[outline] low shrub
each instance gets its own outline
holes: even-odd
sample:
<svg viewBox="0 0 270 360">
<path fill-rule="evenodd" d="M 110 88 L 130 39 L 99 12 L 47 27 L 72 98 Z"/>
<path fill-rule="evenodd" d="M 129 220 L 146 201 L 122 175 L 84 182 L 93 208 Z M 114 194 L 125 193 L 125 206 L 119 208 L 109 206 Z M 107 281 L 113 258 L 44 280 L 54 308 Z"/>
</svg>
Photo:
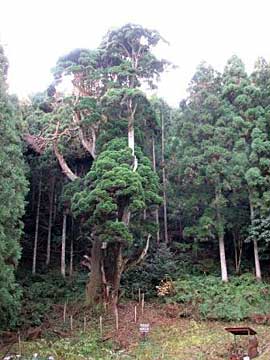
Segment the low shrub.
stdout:
<svg viewBox="0 0 270 360">
<path fill-rule="evenodd" d="M 156 297 L 156 288 L 164 278 L 168 277 L 173 279 L 177 279 L 178 274 L 177 270 L 182 268 L 172 252 L 165 246 L 161 245 L 160 247 L 155 249 L 151 249 L 147 257 L 141 265 L 136 267 L 132 268 L 123 274 L 122 282 L 122 286 L 125 292 L 125 296 L 131 297 L 132 292 L 138 292 L 139 287 L 143 293 L 144 292 L 146 297 L 150 298 L 152 297 Z"/>
<path fill-rule="evenodd" d="M 59 272 L 52 271 L 45 274 L 40 274 L 33 276 L 29 274 L 22 274 L 19 280 L 23 290 L 23 295 L 21 305 L 21 315 L 17 324 L 19 326 L 37 326 L 41 324 L 44 318 L 44 316 L 50 309 L 53 304 L 63 303 L 67 301 L 71 302 L 79 299 L 80 300 L 84 298 L 85 285 L 86 279 L 88 275 L 85 273 L 77 273 L 71 278 L 64 279 Z"/>
<path fill-rule="evenodd" d="M 270 285 L 263 282 L 257 282 L 255 278 L 248 273 L 238 277 L 231 277 L 229 283 L 222 283 L 219 277 L 209 276 L 191 276 L 178 279 L 174 283 L 174 294 L 170 296 L 163 296 L 166 302 L 180 303 L 194 308 L 202 319 L 206 319 L 230 321 L 240 321 L 252 317 L 253 314 L 270 314 Z"/>
</svg>

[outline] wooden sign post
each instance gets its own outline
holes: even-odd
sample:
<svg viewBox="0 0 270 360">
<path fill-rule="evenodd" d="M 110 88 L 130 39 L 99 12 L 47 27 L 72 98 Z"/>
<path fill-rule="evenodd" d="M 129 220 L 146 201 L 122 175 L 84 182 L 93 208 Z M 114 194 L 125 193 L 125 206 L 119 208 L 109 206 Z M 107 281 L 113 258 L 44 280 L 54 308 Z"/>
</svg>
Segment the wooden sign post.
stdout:
<svg viewBox="0 0 270 360">
<path fill-rule="evenodd" d="M 146 340 L 146 336 L 147 336 L 150 330 L 150 325 L 149 323 L 147 324 L 140 324 L 140 325 L 139 329 L 142 337 L 144 341 Z"/>
</svg>

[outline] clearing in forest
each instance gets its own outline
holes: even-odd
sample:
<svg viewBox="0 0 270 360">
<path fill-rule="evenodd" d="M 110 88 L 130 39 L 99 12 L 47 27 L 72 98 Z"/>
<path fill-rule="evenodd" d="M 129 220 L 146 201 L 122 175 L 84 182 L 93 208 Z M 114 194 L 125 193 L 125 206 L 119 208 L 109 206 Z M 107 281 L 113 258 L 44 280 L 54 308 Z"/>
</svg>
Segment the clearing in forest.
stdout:
<svg viewBox="0 0 270 360">
<path fill-rule="evenodd" d="M 22 342 L 21 346 L 26 360 L 31 358 L 31 354 L 38 353 L 41 359 L 47 359 L 49 355 L 53 355 L 55 360 L 89 359 L 127 359 L 150 360 L 168 359 L 189 360 L 216 360 L 229 359 L 228 350 L 233 338 L 223 329 L 227 326 L 250 326 L 250 323 L 226 323 L 214 321 L 201 321 L 193 319 L 180 318 L 177 307 L 146 303 L 143 316 L 139 307 L 138 310 L 137 324 L 134 321 L 134 308 L 137 303 L 131 302 L 119 306 L 119 331 L 115 330 L 114 318 L 110 315 L 104 317 L 102 340 L 99 333 L 99 322 L 95 319 L 88 319 L 86 331 L 82 332 L 83 326 L 82 314 L 74 307 L 74 328 L 72 332 L 66 328 L 66 333 L 60 325 L 61 321 L 61 313 L 55 314 L 54 319 L 44 331 L 41 339 L 30 342 Z M 270 334 L 268 326 L 251 324 L 258 332 L 259 347 L 261 354 L 257 360 L 270 360 Z M 150 332 L 145 342 L 142 340 L 139 330 L 139 323 L 150 323 Z M 12 349 L 15 354 L 18 350 L 18 346 L 16 343 Z M 58 332 L 58 338 L 54 337 Z"/>
</svg>

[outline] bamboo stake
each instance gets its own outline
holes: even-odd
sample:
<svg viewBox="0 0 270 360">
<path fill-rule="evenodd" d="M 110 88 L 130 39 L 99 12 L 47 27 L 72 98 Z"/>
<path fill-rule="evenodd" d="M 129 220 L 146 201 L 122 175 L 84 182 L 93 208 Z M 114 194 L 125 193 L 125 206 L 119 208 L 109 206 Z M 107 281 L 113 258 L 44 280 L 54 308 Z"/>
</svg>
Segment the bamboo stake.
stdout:
<svg viewBox="0 0 270 360">
<path fill-rule="evenodd" d="M 115 310 L 115 317 L 116 329 L 118 332 L 119 328 L 119 318 L 118 309 L 116 305 Z"/>
<path fill-rule="evenodd" d="M 137 323 L 137 307 L 135 304 L 134 311 L 134 322 Z"/>
<path fill-rule="evenodd" d="M 144 292 L 142 295 L 142 300 L 141 304 L 142 314 L 144 313 Z"/>
<path fill-rule="evenodd" d="M 66 320 L 66 314 L 67 306 L 67 302 L 64 303 L 63 316 L 63 321 L 65 324 Z"/>
<path fill-rule="evenodd" d="M 86 317 L 84 317 L 83 331 L 86 332 Z"/>
<path fill-rule="evenodd" d="M 102 326 L 102 317 L 101 315 L 99 320 L 101 321 L 99 321 L 100 329 L 100 334 L 102 338 L 103 329 Z"/>
<path fill-rule="evenodd" d="M 70 330 L 73 331 L 73 317 L 71 314 L 70 319 Z"/>
<path fill-rule="evenodd" d="M 138 293 L 139 303 L 140 305 L 141 299 L 141 289 L 139 288 Z"/>
<path fill-rule="evenodd" d="M 23 355 L 22 354 L 21 340 L 20 331 L 18 331 L 18 344 L 19 356 Z"/>
</svg>

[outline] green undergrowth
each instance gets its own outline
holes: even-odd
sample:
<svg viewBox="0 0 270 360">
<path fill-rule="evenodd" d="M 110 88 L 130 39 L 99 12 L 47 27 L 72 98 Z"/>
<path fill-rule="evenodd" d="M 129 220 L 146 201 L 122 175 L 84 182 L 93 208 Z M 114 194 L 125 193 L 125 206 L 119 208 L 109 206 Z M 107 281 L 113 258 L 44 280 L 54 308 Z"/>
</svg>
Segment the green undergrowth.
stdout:
<svg viewBox="0 0 270 360">
<path fill-rule="evenodd" d="M 58 271 L 51 271 L 45 274 L 38 274 L 34 276 L 28 273 L 21 274 L 18 280 L 23 290 L 23 294 L 21 306 L 21 315 L 16 326 L 24 327 L 40 325 L 44 320 L 44 316 L 48 313 L 54 304 L 60 304 L 66 302 L 72 302 L 84 299 L 85 285 L 87 274 L 85 273 L 77 273 L 71 278 L 64 279 L 59 273 Z"/>
<path fill-rule="evenodd" d="M 246 274 L 238 277 L 231 277 L 229 283 L 222 283 L 220 278 L 212 276 L 186 276 L 174 282 L 174 293 L 170 296 L 165 296 L 165 301 L 171 303 L 176 303 L 185 305 L 194 312 L 202 319 L 230 321 L 241 321 L 252 317 L 257 314 L 265 315 L 270 313 L 270 284 L 263 282 L 257 282 L 252 275 Z"/>
<path fill-rule="evenodd" d="M 150 329 L 150 333 L 145 341 L 134 342 L 128 349 L 119 349 L 117 345 L 111 341 L 102 341 L 98 333 L 92 329 L 86 334 L 79 332 L 72 338 L 55 340 L 41 340 L 33 342 L 22 343 L 23 356 L 20 358 L 23 360 L 32 360 L 35 353 L 39 355 L 35 360 L 48 360 L 50 355 L 56 360 L 74 360 L 78 359 L 87 360 L 111 360 L 115 359 L 124 360 L 130 360 L 134 359 L 141 360 L 188 360 L 220 360 L 229 358 L 228 350 L 233 341 L 233 337 L 223 329 L 227 323 L 203 321 L 201 322 L 192 320 L 182 319 L 177 321 L 173 324 L 157 326 Z M 255 327 L 258 334 L 260 356 L 257 360 L 268 360 L 270 350 L 268 346 L 270 342 L 270 335 L 267 326 L 260 325 Z M 251 325 L 248 323 L 236 323 L 235 326 Z M 248 338 L 243 337 L 237 341 L 244 343 Z"/>
<path fill-rule="evenodd" d="M 33 342 L 26 342 L 22 343 L 22 360 L 33 359 L 34 354 L 37 354 L 36 360 L 46 360 L 52 357 L 56 360 L 73 360 L 77 359 L 100 360 L 102 359 L 107 360 L 115 358 L 112 343 L 108 341 L 102 342 L 98 333 L 93 330 L 92 329 L 90 334 L 83 334 L 79 333 L 72 338 L 64 338 L 56 340 L 41 339 L 41 340 Z"/>
</svg>

